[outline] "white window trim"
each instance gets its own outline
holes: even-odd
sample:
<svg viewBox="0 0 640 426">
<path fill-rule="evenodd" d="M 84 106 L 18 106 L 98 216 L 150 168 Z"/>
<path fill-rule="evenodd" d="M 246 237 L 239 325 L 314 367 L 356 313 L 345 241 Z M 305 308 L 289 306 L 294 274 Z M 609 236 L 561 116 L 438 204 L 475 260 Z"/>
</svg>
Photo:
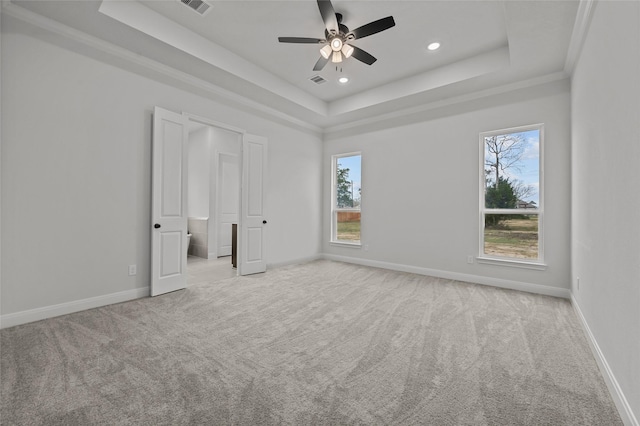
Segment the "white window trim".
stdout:
<svg viewBox="0 0 640 426">
<path fill-rule="evenodd" d="M 476 258 L 477 263 L 482 264 L 511 267 L 524 269 L 543 270 L 547 270 L 547 265 L 543 263 L 536 261 L 528 261 L 524 259 L 510 258 L 502 258 L 494 257 L 480 256 Z"/>
<path fill-rule="evenodd" d="M 480 161 L 479 176 L 479 254 L 476 258 L 478 263 L 483 264 L 540 270 L 546 270 L 547 266 L 544 260 L 544 159 L 543 153 L 545 140 L 543 123 L 529 125 L 484 132 L 480 133 L 479 138 Z M 485 204 L 485 186 L 486 182 L 485 171 L 485 152 L 484 139 L 487 137 L 512 133 L 517 133 L 532 130 L 539 130 L 539 201 L 538 208 L 530 210 L 526 213 L 518 209 L 486 209 Z M 538 259 L 527 259 L 497 256 L 484 253 L 484 226 L 486 214 L 538 214 Z"/>
<path fill-rule="evenodd" d="M 344 241 L 330 241 L 329 244 L 333 246 L 347 247 L 350 248 L 362 248 L 362 244 L 360 243 L 352 243 Z"/>
<path fill-rule="evenodd" d="M 361 229 L 360 242 L 357 243 L 353 242 L 337 240 L 337 211 L 358 211 L 362 214 L 362 195 L 361 197 L 359 209 L 348 209 L 342 208 L 338 209 L 337 204 L 337 195 L 336 191 L 337 183 L 337 159 L 352 156 L 360 156 L 360 160 L 361 174 L 360 178 L 362 182 L 362 153 L 359 151 L 354 152 L 344 153 L 332 155 L 331 160 L 332 177 L 331 182 L 331 233 L 329 242 L 331 245 L 355 248 L 362 248 L 362 221 L 361 224 Z"/>
</svg>

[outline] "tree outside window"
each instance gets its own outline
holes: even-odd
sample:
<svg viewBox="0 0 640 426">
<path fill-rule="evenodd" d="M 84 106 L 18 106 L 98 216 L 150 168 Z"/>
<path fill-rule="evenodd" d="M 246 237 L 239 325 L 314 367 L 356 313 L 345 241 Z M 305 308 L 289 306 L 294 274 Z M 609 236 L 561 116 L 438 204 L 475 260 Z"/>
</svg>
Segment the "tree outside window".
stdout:
<svg viewBox="0 0 640 426">
<path fill-rule="evenodd" d="M 332 241 L 341 243 L 352 244 L 360 244 L 361 236 L 361 232 L 360 228 L 361 222 L 361 154 L 347 154 L 340 156 L 333 156 L 334 181 L 333 194 L 334 205 L 332 210 Z"/>
<path fill-rule="evenodd" d="M 533 261 L 541 261 L 541 190 L 541 168 L 542 124 L 481 134 L 482 152 L 481 220 L 483 229 L 480 236 L 482 256 L 523 259 Z"/>
</svg>

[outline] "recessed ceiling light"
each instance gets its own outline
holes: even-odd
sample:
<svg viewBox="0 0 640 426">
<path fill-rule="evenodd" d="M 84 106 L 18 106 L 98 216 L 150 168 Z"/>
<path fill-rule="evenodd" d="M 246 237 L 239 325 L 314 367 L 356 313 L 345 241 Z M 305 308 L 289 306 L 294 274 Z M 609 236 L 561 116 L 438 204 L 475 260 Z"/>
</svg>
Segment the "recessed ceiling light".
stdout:
<svg viewBox="0 0 640 426">
<path fill-rule="evenodd" d="M 428 50 L 432 51 L 437 50 L 441 46 L 439 42 L 431 42 L 427 47 Z"/>
<path fill-rule="evenodd" d="M 346 84 L 349 80 L 349 78 L 347 77 L 341 77 L 337 80 L 342 84 Z"/>
</svg>

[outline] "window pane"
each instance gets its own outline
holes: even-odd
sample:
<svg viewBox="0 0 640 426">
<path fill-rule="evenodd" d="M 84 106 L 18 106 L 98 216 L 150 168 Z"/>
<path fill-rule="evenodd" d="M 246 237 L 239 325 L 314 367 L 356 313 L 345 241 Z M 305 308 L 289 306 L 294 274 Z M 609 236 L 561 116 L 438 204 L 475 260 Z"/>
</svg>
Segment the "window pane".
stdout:
<svg viewBox="0 0 640 426">
<path fill-rule="evenodd" d="M 538 259 L 538 215 L 514 215 L 486 214 L 485 218 L 484 241 L 484 253 L 488 255 L 526 259 Z"/>
<path fill-rule="evenodd" d="M 361 193 L 361 155 L 354 155 L 356 156 L 340 157 L 336 159 L 336 204 L 337 208 L 351 208 L 360 209 Z"/>
<path fill-rule="evenodd" d="M 336 236 L 338 241 L 343 241 L 356 243 L 360 242 L 360 211 L 337 211 L 337 234 Z"/>
<path fill-rule="evenodd" d="M 540 133 L 539 129 L 484 137 L 485 200 L 485 208 L 513 209 L 517 208 L 536 209 L 539 205 L 539 184 L 540 180 L 539 169 L 539 157 Z"/>
</svg>

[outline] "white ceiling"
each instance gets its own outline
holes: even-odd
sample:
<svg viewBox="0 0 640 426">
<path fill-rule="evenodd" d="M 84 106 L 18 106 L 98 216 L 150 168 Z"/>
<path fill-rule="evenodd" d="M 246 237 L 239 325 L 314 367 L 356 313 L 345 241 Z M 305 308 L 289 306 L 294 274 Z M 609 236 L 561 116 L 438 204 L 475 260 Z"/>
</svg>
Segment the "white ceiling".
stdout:
<svg viewBox="0 0 640 426">
<path fill-rule="evenodd" d="M 278 36 L 324 38 L 324 26 L 315 0 L 207 1 L 214 7 L 203 17 L 176 0 L 106 0 L 102 1 L 14 0 L 8 9 L 12 15 L 33 21 L 33 16 L 44 16 L 98 40 L 105 41 L 193 77 L 203 87 L 222 87 L 217 93 L 291 121 L 326 129 L 471 93 L 563 73 L 579 1 L 485 1 L 426 0 L 400 1 L 334 0 L 334 10 L 344 15 L 343 23 L 351 29 L 390 15 L 394 17 L 397 26 L 352 43 L 378 58 L 371 67 L 351 58 L 345 60 L 338 69 L 330 63 L 320 72 L 312 71 L 322 45 L 278 43 Z M 436 52 L 426 51 L 426 44 L 438 40 L 443 46 Z M 319 86 L 308 79 L 317 74 L 328 81 Z M 341 74 L 350 77 L 347 85 L 336 82 Z"/>
<path fill-rule="evenodd" d="M 343 14 L 343 22 L 352 29 L 386 16 L 394 16 L 396 27 L 352 43 L 376 56 L 379 60 L 370 67 L 354 59 L 341 63 L 342 73 L 329 63 L 320 73 L 311 70 L 319 56 L 319 45 L 280 44 L 277 40 L 278 36 L 296 36 L 324 38 L 324 26 L 315 0 L 307 1 L 265 1 L 215 2 L 212 10 L 202 18 L 178 1 L 143 1 L 144 5 L 266 70 L 325 101 L 332 101 L 403 78 L 419 74 L 446 64 L 507 45 L 507 36 L 503 16 L 502 4 L 498 2 L 466 2 L 458 1 L 436 2 L 396 1 L 392 2 L 334 1 L 336 11 Z M 430 53 L 425 48 L 428 43 L 439 39 L 446 47 L 437 52 Z M 317 73 L 323 76 L 331 84 L 317 85 L 308 80 Z M 352 79 L 348 85 L 341 85 L 336 81 L 339 75 L 347 75 Z M 451 26 L 465 30 L 451 31 Z"/>
</svg>

